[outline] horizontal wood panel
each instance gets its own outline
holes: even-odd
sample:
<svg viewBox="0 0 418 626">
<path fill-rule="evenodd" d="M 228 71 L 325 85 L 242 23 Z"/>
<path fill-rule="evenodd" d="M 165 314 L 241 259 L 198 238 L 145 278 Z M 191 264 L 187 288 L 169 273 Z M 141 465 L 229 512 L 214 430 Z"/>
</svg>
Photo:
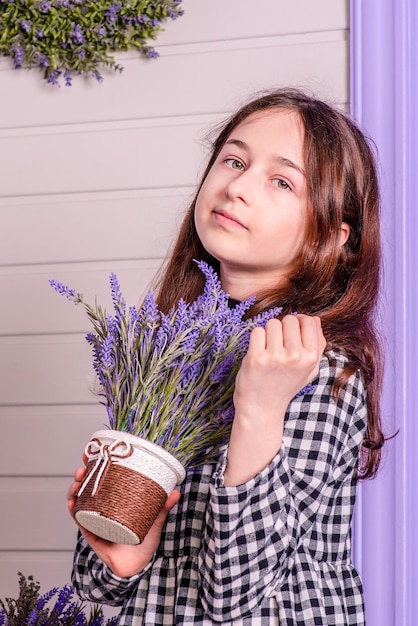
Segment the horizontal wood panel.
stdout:
<svg viewBox="0 0 418 626">
<path fill-rule="evenodd" d="M 34 579 L 41 582 L 41 592 L 45 593 L 54 587 L 70 583 L 73 552 L 73 550 L 60 552 L 34 551 L 0 551 L 0 596 L 2 599 L 6 597 L 16 598 L 18 595 L 18 578 L 17 574 L 20 570 L 26 577 L 33 575 Z"/>
<path fill-rule="evenodd" d="M 71 550 L 74 545 L 76 534 L 76 527 L 67 510 L 66 503 L 66 492 L 71 480 L 70 476 L 66 478 L 33 477 L 29 478 L 0 478 L 0 494 L 2 505 L 2 513 L 0 521 L 0 550 Z"/>
<path fill-rule="evenodd" d="M 192 124 L 184 127 L 178 126 L 160 128 L 140 127 L 92 131 L 39 135 L 26 135 L 4 137 L 0 142 L 0 160 L 3 172 L 1 195 L 4 196 L 96 191 L 107 190 L 166 187 L 195 185 L 198 167 L 203 159 L 203 151 L 196 138 L 203 135 L 203 126 Z M 24 173 L 17 186 L 17 173 Z M 182 146 L 181 159 L 178 153 L 178 145 Z M 141 146 L 148 146 L 143 152 Z"/>
<path fill-rule="evenodd" d="M 0 343 L 0 401 L 1 405 L 87 404 L 97 404 L 97 399 L 93 392 L 95 380 L 91 363 L 90 348 L 84 338 L 76 336 L 61 336 L 22 338 L 1 338 Z"/>
<path fill-rule="evenodd" d="M 183 0 L 184 16 L 175 22 L 167 22 L 165 32 L 160 34 L 156 42 L 157 47 L 164 44 L 223 39 L 229 39 L 270 35 L 342 29 L 347 27 L 349 5 L 348 0 L 303 0 L 259 0 L 256 6 L 249 0 L 213 0 L 209 3 L 205 0 Z"/>
<path fill-rule="evenodd" d="M 139 192 L 112 194 L 98 194 L 74 196 L 45 196 L 41 198 L 26 199 L 18 203 L 13 199 L 0 199 L 0 213 L 2 226 L 0 230 L 0 264 L 14 265 L 82 261 L 93 261 L 143 258 L 148 259 L 157 259 L 165 256 L 167 249 L 176 233 L 191 193 L 188 189 L 182 193 L 172 189 L 164 195 L 149 196 Z"/>
<path fill-rule="evenodd" d="M 228 110 L 236 108 L 238 96 L 241 100 L 254 91 L 288 84 L 306 87 L 325 97 L 331 97 L 342 104 L 348 101 L 347 72 L 335 71 L 335 67 L 347 67 L 349 48 L 345 32 L 337 33 L 333 37 L 326 34 L 314 41 L 299 39 L 299 43 L 290 44 L 278 37 L 274 41 L 260 40 L 259 47 L 252 47 L 242 39 L 236 48 L 220 50 L 210 48 L 200 52 L 192 49 L 160 58 L 156 63 L 131 57 L 123 61 L 124 69 L 122 74 L 107 76 L 103 83 L 99 84 L 76 80 L 71 88 L 52 89 L 41 80 L 36 71 L 20 73 L 16 69 L 1 73 L 2 91 L 13 94 L 13 98 L 2 98 L 0 102 L 0 128 L 6 129 L 119 120 L 164 117 L 189 116 Z M 109 163 L 113 165 L 124 155 L 116 144 L 114 150 L 104 142 L 102 146 Z M 65 166 L 66 145 L 62 144 L 61 149 L 57 146 L 52 154 L 61 166 Z M 147 144 L 138 143 L 130 156 L 138 166 L 139 147 Z M 24 171 L 25 163 L 13 160 L 14 172 Z M 53 183 L 56 168 L 49 172 L 49 164 L 45 163 L 45 173 L 49 173 L 49 183 Z M 98 161 L 94 168 L 100 170 L 102 161 Z M 0 162 L 4 147 L 0 143 Z M 22 147 L 18 155 L 25 156 Z M 30 97 L 31 107 L 25 106 Z M 102 143 L 99 136 L 95 145 Z M 92 168 L 87 165 L 87 175 Z"/>
<path fill-rule="evenodd" d="M 9 268 L 0 268 L 0 292 L 8 306 L 4 307 L 0 319 L 0 335 L 20 335 L 43 334 L 76 333 L 83 337 L 85 333 L 92 330 L 92 326 L 88 319 L 83 306 L 75 305 L 66 298 L 56 292 L 49 284 L 49 279 L 57 280 L 82 294 L 86 302 L 94 305 L 96 300 L 108 313 L 114 313 L 109 282 L 109 274 L 115 271 L 128 306 L 136 306 L 147 291 L 160 263 L 148 261 L 110 262 L 100 264 L 71 264 L 67 266 L 56 265 Z"/>
<path fill-rule="evenodd" d="M 81 463 L 83 451 L 94 432 L 108 426 L 106 412 L 103 406 L 97 404 L 67 407 L 63 406 L 0 407 L 0 432 L 7 432 L 7 446 L 3 446 L 0 462 L 0 476 L 70 476 Z"/>
</svg>

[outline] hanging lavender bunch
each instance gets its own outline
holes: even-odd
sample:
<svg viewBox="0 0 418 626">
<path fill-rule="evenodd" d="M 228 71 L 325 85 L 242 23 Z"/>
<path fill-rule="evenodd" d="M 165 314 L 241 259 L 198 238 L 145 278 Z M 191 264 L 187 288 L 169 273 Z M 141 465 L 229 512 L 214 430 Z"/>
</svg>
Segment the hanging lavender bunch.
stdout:
<svg viewBox="0 0 418 626">
<path fill-rule="evenodd" d="M 0 0 L 0 54 L 10 57 L 15 68 L 39 68 L 48 84 L 55 85 L 63 84 L 70 86 L 75 76 L 92 77 L 99 82 L 103 81 L 102 68 L 109 68 L 121 72 L 123 68 L 115 59 L 113 53 L 123 51 L 136 51 L 146 58 L 154 59 L 160 56 L 152 44 L 162 30 L 165 22 L 170 19 L 175 20 L 184 13 L 179 0 Z"/>
<path fill-rule="evenodd" d="M 82 295 L 54 280 L 49 281 L 53 288 L 76 304 L 83 304 L 94 331 L 86 336 L 93 352 L 93 366 L 99 380 L 101 403 L 106 407 L 110 428 L 131 433 L 163 447 L 188 469 L 216 459 L 222 446 L 228 443 L 234 412 L 232 400 L 236 375 L 248 348 L 251 329 L 257 326 L 265 326 L 266 322 L 280 313 L 281 308 L 273 308 L 250 319 L 243 320 L 244 315 L 255 301 L 253 297 L 231 308 L 215 271 L 204 262 L 197 262 L 206 279 L 204 290 L 194 303 L 187 304 L 182 300 L 167 314 L 160 312 L 152 293 L 148 293 L 141 308 L 127 307 L 116 276 L 112 274 L 110 278 L 114 315 L 109 315 L 97 304 L 93 307 L 84 301 Z"/>
</svg>

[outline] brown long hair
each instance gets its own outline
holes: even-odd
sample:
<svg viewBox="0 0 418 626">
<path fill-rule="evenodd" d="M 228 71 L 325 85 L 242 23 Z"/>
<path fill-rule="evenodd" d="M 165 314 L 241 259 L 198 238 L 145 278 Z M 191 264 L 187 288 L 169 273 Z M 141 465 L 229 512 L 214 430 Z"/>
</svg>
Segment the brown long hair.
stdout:
<svg viewBox="0 0 418 626">
<path fill-rule="evenodd" d="M 197 234 L 194 221 L 195 203 L 201 187 L 220 151 L 233 130 L 251 114 L 274 109 L 293 111 L 299 115 L 304 129 L 304 162 L 307 182 L 308 214 L 305 241 L 288 277 L 273 289 L 257 295 L 258 301 L 248 314 L 252 315 L 274 305 L 283 306 L 283 315 L 292 311 L 320 316 L 329 348 L 338 347 L 348 356 L 348 364 L 337 380 L 334 390 L 336 396 L 350 375 L 360 369 L 365 382 L 367 393 L 368 421 L 358 476 L 365 478 L 373 477 L 378 469 L 384 437 L 381 429 L 380 396 L 383 364 L 382 352 L 375 322 L 376 306 L 380 281 L 381 256 L 379 228 L 380 203 L 376 163 L 371 144 L 353 121 L 341 111 L 299 90 L 286 88 L 267 92 L 246 104 L 219 128 L 207 166 L 192 202 L 185 216 L 177 239 L 159 280 L 157 297 L 160 308 L 167 311 L 182 297 L 191 302 L 202 292 L 204 278 L 193 259 L 204 260 L 219 270 L 219 263 L 203 247 Z M 340 246 L 341 222 L 346 222 L 350 228 L 348 241 Z"/>
</svg>

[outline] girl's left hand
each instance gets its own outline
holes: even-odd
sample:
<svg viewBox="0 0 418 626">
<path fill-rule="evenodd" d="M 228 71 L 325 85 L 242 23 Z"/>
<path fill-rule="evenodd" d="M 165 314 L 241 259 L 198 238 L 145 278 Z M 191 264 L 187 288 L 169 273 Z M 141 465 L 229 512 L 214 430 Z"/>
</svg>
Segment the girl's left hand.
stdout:
<svg viewBox="0 0 418 626">
<path fill-rule="evenodd" d="M 274 319 L 268 321 L 265 328 L 256 328 L 252 331 L 248 350 L 237 376 L 234 397 L 235 414 L 228 454 L 228 462 L 225 474 L 225 484 L 238 484 L 244 482 L 256 474 L 269 464 L 281 447 L 285 412 L 289 403 L 299 390 L 316 377 L 319 370 L 319 363 L 326 345 L 319 318 L 303 315 L 289 315 L 280 320 Z"/>
</svg>

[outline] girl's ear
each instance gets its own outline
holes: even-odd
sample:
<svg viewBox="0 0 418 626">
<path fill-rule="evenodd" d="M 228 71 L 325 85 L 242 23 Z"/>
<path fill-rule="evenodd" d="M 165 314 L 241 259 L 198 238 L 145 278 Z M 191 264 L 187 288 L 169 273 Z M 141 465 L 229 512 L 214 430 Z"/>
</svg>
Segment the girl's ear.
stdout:
<svg viewBox="0 0 418 626">
<path fill-rule="evenodd" d="M 348 224 L 344 222 L 342 222 L 341 226 L 340 245 L 343 246 L 346 242 L 348 239 L 350 232 L 350 228 Z"/>
</svg>

